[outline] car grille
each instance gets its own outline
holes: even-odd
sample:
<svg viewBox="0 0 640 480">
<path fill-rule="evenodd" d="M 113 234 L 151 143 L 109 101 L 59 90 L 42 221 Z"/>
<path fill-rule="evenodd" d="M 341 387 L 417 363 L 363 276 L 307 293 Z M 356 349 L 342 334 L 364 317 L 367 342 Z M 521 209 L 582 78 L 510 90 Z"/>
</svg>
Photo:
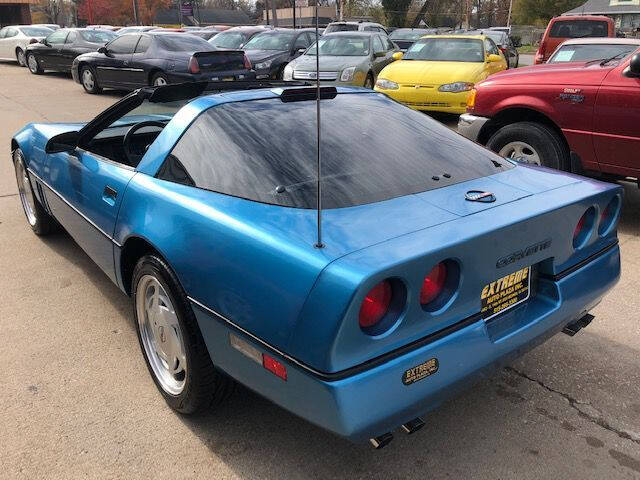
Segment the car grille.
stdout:
<svg viewBox="0 0 640 480">
<path fill-rule="evenodd" d="M 451 104 L 446 102 L 402 102 L 409 106 L 426 107 L 451 107 Z"/>
<path fill-rule="evenodd" d="M 414 84 L 400 84 L 400 87 L 405 88 L 424 89 L 432 89 L 437 87 L 437 85 L 432 85 Z"/>
<path fill-rule="evenodd" d="M 297 80 L 316 80 L 316 71 L 294 71 L 293 78 Z M 339 72 L 325 72 L 321 71 L 319 77 L 320 80 L 327 81 L 333 81 L 337 80 Z"/>
</svg>

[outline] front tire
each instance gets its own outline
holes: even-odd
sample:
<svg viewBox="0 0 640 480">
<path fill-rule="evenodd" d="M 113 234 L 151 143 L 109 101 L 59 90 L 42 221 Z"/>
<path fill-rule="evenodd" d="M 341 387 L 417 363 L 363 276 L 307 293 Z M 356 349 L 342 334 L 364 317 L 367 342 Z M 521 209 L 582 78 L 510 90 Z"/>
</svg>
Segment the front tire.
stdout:
<svg viewBox="0 0 640 480">
<path fill-rule="evenodd" d="M 85 65 L 81 67 L 80 72 L 80 79 L 84 89 L 87 93 L 92 94 L 97 94 L 101 92 L 101 89 L 98 84 L 96 76 L 94 70 L 90 67 Z"/>
<path fill-rule="evenodd" d="M 174 273 L 160 257 L 150 254 L 141 258 L 134 268 L 132 284 L 134 311 L 139 342 L 150 373 L 158 389 L 170 407 L 183 414 L 189 414 L 205 410 L 224 401 L 233 391 L 235 384 L 230 378 L 215 369 L 187 297 Z"/>
<path fill-rule="evenodd" d="M 536 122 L 518 122 L 501 128 L 487 141 L 487 147 L 502 156 L 518 160 L 524 163 L 534 164 L 565 171 L 569 171 L 569 161 L 566 149 L 560 137 L 554 130 L 547 126 Z"/>
<path fill-rule="evenodd" d="M 374 87 L 374 83 L 373 76 L 371 72 L 370 71 L 367 75 L 366 80 L 365 78 L 364 88 L 373 89 Z"/>
<path fill-rule="evenodd" d="M 20 67 L 25 67 L 26 65 L 26 58 L 24 50 L 23 51 L 20 47 L 16 51 L 16 59 Z"/>
<path fill-rule="evenodd" d="M 26 56 L 27 67 L 32 74 L 38 75 L 42 73 L 43 73 L 43 71 L 37 60 L 36 56 L 34 54 L 30 53 Z"/>
<path fill-rule="evenodd" d="M 13 158 L 19 196 L 25 215 L 30 226 L 36 235 L 43 236 L 48 234 L 54 230 L 56 225 L 55 221 L 45 210 L 42 206 L 34 193 L 24 160 L 24 155 L 20 149 L 16 149 L 13 154 Z"/>
</svg>

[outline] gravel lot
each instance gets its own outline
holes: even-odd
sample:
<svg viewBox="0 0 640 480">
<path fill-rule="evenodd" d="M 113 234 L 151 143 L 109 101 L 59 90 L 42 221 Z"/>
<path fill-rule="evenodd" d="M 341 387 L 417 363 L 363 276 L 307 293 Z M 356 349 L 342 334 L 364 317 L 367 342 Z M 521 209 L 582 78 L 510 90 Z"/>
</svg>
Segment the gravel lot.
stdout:
<svg viewBox="0 0 640 480">
<path fill-rule="evenodd" d="M 31 233 L 20 208 L 8 147 L 12 134 L 27 122 L 87 120 L 120 97 L 117 93 L 91 97 L 64 75 L 49 74 L 38 77 L 10 63 L 0 63 L 0 144 L 4 152 L 0 166 L 0 284 L 0 363 L 5 373 L 0 378 L 0 477 L 9 479 L 64 478 L 185 478 L 232 479 L 381 478 L 619 479 L 640 478 L 640 193 L 634 184 L 625 184 L 626 195 L 620 233 L 623 262 L 623 279 L 595 310 L 596 320 L 575 338 L 560 335 L 426 417 L 426 427 L 411 438 L 397 432 L 395 441 L 381 451 L 343 441 L 291 415 L 242 388 L 225 407 L 198 418 L 181 418 L 166 407 L 146 370 L 135 335 L 129 301 L 64 233 L 41 240 Z"/>
</svg>

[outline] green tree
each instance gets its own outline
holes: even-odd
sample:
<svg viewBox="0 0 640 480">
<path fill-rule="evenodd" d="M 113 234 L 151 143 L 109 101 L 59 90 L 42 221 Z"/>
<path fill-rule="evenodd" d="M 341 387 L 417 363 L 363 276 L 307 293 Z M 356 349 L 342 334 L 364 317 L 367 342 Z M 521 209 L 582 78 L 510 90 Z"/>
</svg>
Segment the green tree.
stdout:
<svg viewBox="0 0 640 480">
<path fill-rule="evenodd" d="M 586 0 L 514 0 L 513 13 L 514 23 L 523 24 L 531 24 L 546 25 L 551 18 L 584 4 Z"/>
</svg>

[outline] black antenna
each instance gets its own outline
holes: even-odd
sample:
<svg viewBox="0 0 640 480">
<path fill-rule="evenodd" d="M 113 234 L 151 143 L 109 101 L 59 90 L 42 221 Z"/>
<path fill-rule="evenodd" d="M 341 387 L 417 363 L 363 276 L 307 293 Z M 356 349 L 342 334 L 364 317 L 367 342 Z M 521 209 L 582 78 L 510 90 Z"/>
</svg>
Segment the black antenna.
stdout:
<svg viewBox="0 0 640 480">
<path fill-rule="evenodd" d="M 320 103 L 321 96 L 319 58 L 320 54 L 319 35 L 318 23 L 319 25 L 318 8 L 319 0 L 315 0 L 315 26 L 316 48 L 316 112 L 317 134 L 317 241 L 314 248 L 323 248 L 322 237 L 322 201 L 321 178 L 321 126 Z"/>
</svg>

